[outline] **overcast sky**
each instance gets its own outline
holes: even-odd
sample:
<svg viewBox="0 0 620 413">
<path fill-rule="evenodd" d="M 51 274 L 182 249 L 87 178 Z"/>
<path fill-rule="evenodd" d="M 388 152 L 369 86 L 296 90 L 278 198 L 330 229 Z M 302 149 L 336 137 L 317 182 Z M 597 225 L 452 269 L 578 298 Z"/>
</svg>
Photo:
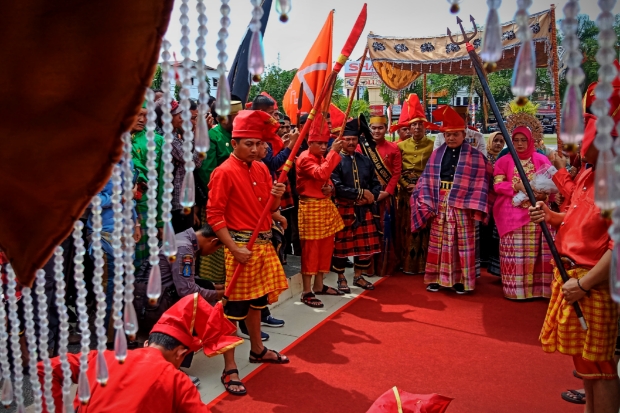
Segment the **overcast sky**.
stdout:
<svg viewBox="0 0 620 413">
<path fill-rule="evenodd" d="M 292 0 L 292 8 L 289 21 L 285 23 L 280 22 L 277 13 L 272 9 L 264 40 L 266 64 L 279 64 L 284 69 L 291 69 L 299 67 L 324 23 L 331 9 L 335 9 L 333 37 L 334 58 L 337 57 L 365 1 L 359 0 Z M 449 13 L 450 4 L 445 0 L 366 0 L 368 7 L 368 19 L 363 33 L 351 57 L 357 59 L 363 52 L 366 37 L 370 30 L 378 35 L 389 36 L 420 37 L 446 34 L 447 25 L 455 32 L 459 32 L 455 16 Z M 229 58 L 228 63 L 229 67 L 250 21 L 252 7 L 249 0 L 230 0 L 229 4 L 231 8 L 228 47 Z M 216 67 L 218 63 L 215 45 L 219 28 L 219 15 L 220 0 L 205 0 L 208 20 L 207 51 L 206 61 L 209 66 Z M 478 24 L 484 25 L 488 8 L 485 0 L 462 0 L 460 15 L 470 28 L 469 15 L 473 15 Z M 181 1 L 177 0 L 166 37 L 171 42 L 179 60 L 181 30 L 179 9 Z M 500 8 L 500 18 L 503 23 L 512 20 L 516 9 L 516 0 L 504 0 Z M 194 0 L 189 2 L 190 6 L 191 50 L 195 50 L 197 12 Z M 589 15 L 591 19 L 595 20 L 599 10 L 595 0 L 581 0 L 581 13 Z M 529 12 L 532 14 L 549 8 L 549 1 L 534 0 Z M 558 0 L 556 4 L 556 17 L 560 20 L 563 16 L 562 7 L 566 4 L 566 0 Z M 620 3 L 614 8 L 614 13 L 620 13 Z"/>
</svg>

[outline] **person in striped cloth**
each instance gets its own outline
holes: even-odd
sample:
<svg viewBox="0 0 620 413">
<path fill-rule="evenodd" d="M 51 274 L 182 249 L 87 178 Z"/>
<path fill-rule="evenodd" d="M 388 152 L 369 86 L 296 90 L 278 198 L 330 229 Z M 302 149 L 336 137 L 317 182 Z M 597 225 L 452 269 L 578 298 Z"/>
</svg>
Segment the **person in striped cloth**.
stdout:
<svg viewBox="0 0 620 413">
<path fill-rule="evenodd" d="M 298 218 L 300 238 L 302 245 L 301 269 L 303 285 L 301 300 L 304 304 L 314 308 L 322 308 L 323 304 L 315 295 L 342 295 L 345 293 L 323 284 L 324 273 L 329 272 L 334 246 L 334 234 L 344 227 L 342 219 L 331 199 L 333 185 L 330 178 L 333 171 L 340 164 L 340 157 L 339 153 L 342 148 L 342 141 L 335 141 L 326 156 L 329 134 L 329 129 L 320 114 L 314 121 L 308 139 L 309 149 L 305 150 L 296 160 L 296 186 L 300 197 Z M 314 283 L 312 287 L 312 279 L 314 275 Z"/>
<path fill-rule="evenodd" d="M 233 321 L 245 320 L 251 343 L 250 363 L 271 363 L 282 364 L 290 362 L 287 357 L 264 346 L 261 340 L 261 309 L 278 300 L 279 294 L 289 287 L 282 265 L 271 242 L 271 220 L 263 220 L 260 224 L 258 237 L 251 252 L 246 246 L 254 230 L 258 226 L 263 209 L 267 206 L 274 212 L 278 210 L 285 185 L 273 182 L 267 166 L 258 160 L 259 151 L 266 141 L 270 143 L 275 155 L 283 148 L 282 140 L 275 134 L 280 125 L 271 115 L 259 110 L 243 110 L 238 113 L 233 123 L 232 140 L 233 154 L 213 172 L 209 185 L 209 198 L 207 206 L 207 220 L 225 247 L 226 283 L 227 288 L 238 265 L 244 265 L 223 309 L 226 317 Z M 236 395 L 243 395 L 247 392 L 239 377 L 234 355 L 231 351 L 224 354 L 225 364 L 222 380 L 227 391 Z"/>
<path fill-rule="evenodd" d="M 380 226 L 376 201 L 383 188 L 376 175 L 372 161 L 367 157 L 356 151 L 358 143 L 373 145 L 372 136 L 362 114 L 359 119 L 353 119 L 345 125 L 343 150 L 340 154 L 341 161 L 332 174 L 331 179 L 335 188 L 336 205 L 344 223 L 344 228 L 336 233 L 332 265 L 332 270 L 338 274 L 338 290 L 347 293 L 351 292 L 344 274 L 348 256 L 354 256 L 354 275 L 353 284 L 361 288 L 370 290 L 374 289 L 374 285 L 366 280 L 362 275 L 371 265 L 373 255 L 381 252 Z"/>
<path fill-rule="evenodd" d="M 440 129 L 446 140 L 431 156 L 424 171 L 419 179 L 411 199 L 411 220 L 412 232 L 420 231 L 430 225 L 431 230 L 425 270 L 425 281 L 428 291 L 436 292 L 442 287 L 453 288 L 460 295 L 474 290 L 476 275 L 476 250 L 475 221 L 488 222 L 494 196 L 492 167 L 484 155 L 465 141 L 465 121 L 451 106 L 442 106 L 433 112 L 433 118 L 441 118 L 443 123 Z"/>
</svg>

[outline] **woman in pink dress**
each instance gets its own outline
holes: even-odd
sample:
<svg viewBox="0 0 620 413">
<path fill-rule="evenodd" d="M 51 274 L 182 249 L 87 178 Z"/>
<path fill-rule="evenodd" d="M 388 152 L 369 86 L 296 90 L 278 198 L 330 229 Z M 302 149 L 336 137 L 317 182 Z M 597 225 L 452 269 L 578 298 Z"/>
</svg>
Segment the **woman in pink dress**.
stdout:
<svg viewBox="0 0 620 413">
<path fill-rule="evenodd" d="M 493 211 L 500 238 L 500 264 L 504 295 L 510 299 L 526 299 L 538 297 L 550 297 L 550 286 L 552 275 L 551 255 L 539 225 L 533 224 L 528 217 L 529 199 L 516 205 L 512 198 L 520 192 L 526 192 L 511 156 L 503 156 L 494 165 L 494 186 L 497 196 Z M 534 179 L 536 171 L 544 165 L 550 165 L 548 158 L 536 152 L 532 134 L 529 128 L 522 126 L 514 129 L 512 139 L 521 163 L 530 182 Z M 548 194 L 534 191 L 537 200 L 548 202 Z"/>
</svg>

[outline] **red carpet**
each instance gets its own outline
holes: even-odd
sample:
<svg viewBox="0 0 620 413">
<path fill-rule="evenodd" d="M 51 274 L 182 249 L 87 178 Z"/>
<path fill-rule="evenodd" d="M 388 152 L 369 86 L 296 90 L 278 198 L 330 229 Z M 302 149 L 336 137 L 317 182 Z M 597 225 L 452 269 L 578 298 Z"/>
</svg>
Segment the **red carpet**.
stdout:
<svg viewBox="0 0 620 413">
<path fill-rule="evenodd" d="M 561 413 L 583 412 L 583 406 L 567 403 L 560 398 L 560 393 L 568 388 L 581 388 L 581 382 L 572 377 L 573 366 L 570 358 L 559 354 L 546 354 L 540 348 L 538 338 L 548 301 L 512 302 L 503 298 L 499 278 L 484 274 L 478 281 L 476 291 L 471 295 L 457 296 L 452 290 L 429 293 L 424 290 L 422 277 L 398 276 L 382 280 L 375 290 L 361 297 L 284 351 L 292 360 L 287 366 L 267 366 L 256 371 L 245 380 L 249 395 L 242 397 L 227 396 L 213 401 L 212 412 L 273 412 L 280 413 L 365 412 L 382 393 L 394 386 L 411 393 L 438 393 L 455 398 L 447 413 L 483 412 L 506 413 L 536 412 Z"/>
</svg>

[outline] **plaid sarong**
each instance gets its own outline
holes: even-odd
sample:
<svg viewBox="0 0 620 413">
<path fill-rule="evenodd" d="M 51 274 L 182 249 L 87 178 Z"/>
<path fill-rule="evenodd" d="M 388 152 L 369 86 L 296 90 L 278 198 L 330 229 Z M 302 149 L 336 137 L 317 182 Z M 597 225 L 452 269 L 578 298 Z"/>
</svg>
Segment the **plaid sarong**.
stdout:
<svg viewBox="0 0 620 413">
<path fill-rule="evenodd" d="M 300 240 L 316 240 L 331 237 L 345 227 L 338 210 L 330 198 L 319 199 L 315 198 L 301 197 L 299 201 L 299 236 Z"/>
<path fill-rule="evenodd" d="M 524 226 L 506 234 L 500 239 L 500 257 L 503 291 L 506 298 L 513 299 L 525 299 L 537 297 L 550 297 L 552 276 L 551 254 L 548 246 L 543 236 L 541 226 L 530 222 Z"/>
<path fill-rule="evenodd" d="M 410 195 L 406 189 L 400 188 L 397 199 L 396 230 L 396 254 L 401 257 L 402 271 L 407 274 L 423 274 L 425 271 L 430 232 L 430 228 L 426 228 L 414 233 L 411 232 L 411 218 Z"/>
<path fill-rule="evenodd" d="M 458 283 L 463 284 L 466 291 L 474 290 L 476 274 L 475 267 L 475 228 L 473 215 L 470 210 L 459 209 L 448 205 L 450 190 L 441 189 L 440 194 L 440 202 L 437 216 L 432 221 L 424 282 L 428 284 L 435 283 L 445 287 L 451 287 Z"/>
<path fill-rule="evenodd" d="M 244 265 L 241 273 L 229 298 L 230 301 L 241 301 L 254 299 L 267 295 L 269 304 L 277 301 L 279 294 L 288 288 L 288 284 L 286 276 L 280 261 L 271 241 L 264 242 L 256 242 L 252 249 L 252 255 L 249 261 Z M 230 250 L 225 247 L 226 288 L 233 275 L 238 264 Z M 246 243 L 238 242 L 237 246 L 245 246 Z"/>
<path fill-rule="evenodd" d="M 226 275 L 224 250 L 220 248 L 212 254 L 200 257 L 200 264 L 198 272 L 199 277 L 210 281 L 214 283 L 221 284 L 225 282 Z M 201 222 L 204 226 L 206 222 L 206 208 L 203 208 L 201 212 Z"/>
<path fill-rule="evenodd" d="M 354 203 L 347 201 L 337 200 L 337 208 L 344 224 L 344 228 L 336 233 L 335 239 L 334 256 L 337 257 L 362 256 L 367 256 L 381 252 L 380 242 L 381 238 L 373 214 L 370 208 L 364 206 L 360 208 L 364 215 L 360 217 L 356 217 Z"/>
<path fill-rule="evenodd" d="M 280 207 L 282 212 L 283 211 L 292 208 L 295 206 L 295 202 L 289 181 L 287 179 L 286 184 L 286 188 L 284 193 L 281 198 L 281 203 Z"/>
<path fill-rule="evenodd" d="M 550 353 L 557 351 L 563 354 L 574 356 L 580 355 L 583 359 L 591 361 L 608 361 L 613 359 L 617 336 L 618 322 L 618 313 L 617 304 L 611 299 L 608 282 L 602 283 L 592 288 L 589 294 L 580 299 L 579 302 L 589 330 L 583 331 L 571 305 L 566 302 L 562 291 L 563 282 L 556 267 L 551 288 L 552 294 L 540 337 L 543 350 Z M 570 278 L 580 279 L 588 273 L 588 269 L 580 267 L 567 271 Z"/>
</svg>

